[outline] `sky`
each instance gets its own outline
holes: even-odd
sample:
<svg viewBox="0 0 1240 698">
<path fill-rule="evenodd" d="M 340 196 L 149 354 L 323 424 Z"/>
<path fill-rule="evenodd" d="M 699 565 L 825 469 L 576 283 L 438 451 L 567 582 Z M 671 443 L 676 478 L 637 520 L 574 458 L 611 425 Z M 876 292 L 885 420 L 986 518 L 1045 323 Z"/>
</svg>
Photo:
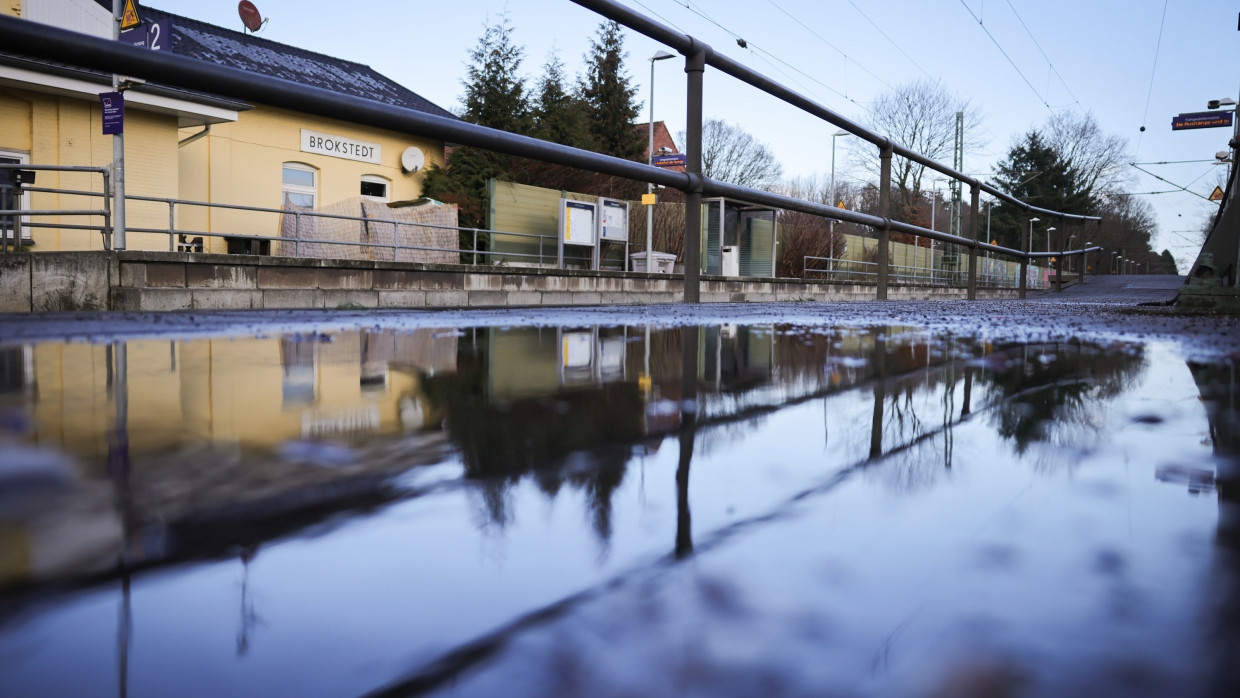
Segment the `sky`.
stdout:
<svg viewBox="0 0 1240 698">
<path fill-rule="evenodd" d="M 1240 66 L 1235 59 L 1239 5 L 1216 0 L 620 0 L 622 4 L 709 44 L 713 49 L 851 119 L 862 121 L 877 94 L 917 79 L 931 79 L 980 110 L 979 148 L 966 154 L 965 172 L 985 179 L 1016 138 L 1041 125 L 1057 110 L 1091 111 L 1105 132 L 1127 138 L 1134 162 L 1168 182 L 1130 168 L 1131 187 L 1153 206 L 1158 224 L 1154 250 L 1170 249 L 1184 272 L 1200 248 L 1200 227 L 1217 205 L 1203 199 L 1225 176 L 1224 167 L 1210 163 L 1231 134 L 1226 128 L 1171 132 L 1170 119 L 1178 113 L 1205 111 L 1208 99 L 1240 98 Z M 366 64 L 441 106 L 458 111 L 468 56 L 487 23 L 507 13 L 517 44 L 525 48 L 523 72 L 533 84 L 551 52 L 557 52 L 570 75 L 578 75 L 601 17 L 567 0 L 368 0 L 346 4 L 280 0 L 253 0 L 268 22 L 259 36 Z M 787 176 L 830 175 L 833 127 L 708 67 L 705 77 L 705 116 L 739 124 L 771 148 Z M 674 135 L 685 129 L 684 64 L 679 58 L 654 63 L 653 118 L 667 122 Z M 667 47 L 627 30 L 628 69 L 646 117 L 651 95 L 651 55 Z M 242 29 L 233 0 L 161 0 L 150 5 L 222 26 Z M 867 146 L 857 138 L 837 138 L 836 177 L 850 177 L 848 149 Z M 1192 192 L 1150 194 L 1182 187 Z"/>
</svg>

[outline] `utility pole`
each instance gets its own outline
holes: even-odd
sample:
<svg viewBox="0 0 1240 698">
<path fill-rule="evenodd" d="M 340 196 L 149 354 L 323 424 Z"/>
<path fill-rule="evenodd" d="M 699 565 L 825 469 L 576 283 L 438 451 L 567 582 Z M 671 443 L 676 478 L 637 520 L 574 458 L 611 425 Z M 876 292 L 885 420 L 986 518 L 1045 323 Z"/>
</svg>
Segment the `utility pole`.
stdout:
<svg viewBox="0 0 1240 698">
<path fill-rule="evenodd" d="M 124 151 L 124 131 L 112 135 L 113 149 L 113 158 L 112 169 L 114 192 L 113 221 L 113 235 L 112 246 L 114 250 L 126 250 L 125 180 Z M 124 0 L 113 0 L 113 39 L 119 42 L 124 11 Z M 121 75 L 113 73 L 112 78 L 112 87 L 114 92 L 121 92 Z"/>
</svg>

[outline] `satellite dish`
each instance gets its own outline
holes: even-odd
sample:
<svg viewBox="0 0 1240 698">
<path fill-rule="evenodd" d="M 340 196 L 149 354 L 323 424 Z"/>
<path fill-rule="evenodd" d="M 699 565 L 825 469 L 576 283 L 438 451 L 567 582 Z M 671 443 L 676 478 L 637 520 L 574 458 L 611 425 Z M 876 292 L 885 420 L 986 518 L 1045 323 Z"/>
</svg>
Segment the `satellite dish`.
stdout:
<svg viewBox="0 0 1240 698">
<path fill-rule="evenodd" d="M 262 18 L 260 12 L 251 0 L 240 0 L 238 7 L 238 11 L 241 19 L 246 28 L 251 32 L 258 32 L 267 21 Z"/>
<path fill-rule="evenodd" d="M 401 165 L 404 172 L 410 174 L 418 172 L 425 165 L 425 157 L 422 151 L 416 147 L 409 147 L 403 151 L 401 158 Z"/>
</svg>

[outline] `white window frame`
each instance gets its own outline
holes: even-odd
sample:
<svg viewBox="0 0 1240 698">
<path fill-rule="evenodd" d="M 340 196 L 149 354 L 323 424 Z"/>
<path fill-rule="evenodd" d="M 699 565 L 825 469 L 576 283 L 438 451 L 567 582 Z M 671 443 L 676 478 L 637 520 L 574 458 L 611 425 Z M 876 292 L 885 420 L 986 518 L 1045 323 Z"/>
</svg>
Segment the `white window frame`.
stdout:
<svg viewBox="0 0 1240 698">
<path fill-rule="evenodd" d="M 16 159 L 18 165 L 29 165 L 29 154 L 23 152 L 0 149 L 0 158 Z M 21 241 L 29 244 L 32 240 L 31 230 L 29 226 L 29 216 L 21 216 Z M 18 201 L 17 210 L 30 210 L 30 193 L 24 190 Z M 5 230 L 0 235 L 8 244 L 13 244 L 9 231 Z"/>
<path fill-rule="evenodd" d="M 281 169 L 281 208 L 285 204 L 288 194 L 298 194 L 311 196 L 312 202 L 311 209 L 316 210 L 318 201 L 317 188 L 319 181 L 318 170 L 311 166 L 298 162 L 283 162 Z M 284 181 L 284 170 L 293 170 L 311 173 L 315 184 L 309 186 L 290 184 Z"/>
<path fill-rule="evenodd" d="M 360 183 L 369 183 L 382 184 L 384 187 L 385 195 L 381 197 L 362 195 L 362 199 L 386 203 L 390 201 L 392 183 L 388 178 L 377 175 L 362 175 L 360 179 Z"/>
</svg>

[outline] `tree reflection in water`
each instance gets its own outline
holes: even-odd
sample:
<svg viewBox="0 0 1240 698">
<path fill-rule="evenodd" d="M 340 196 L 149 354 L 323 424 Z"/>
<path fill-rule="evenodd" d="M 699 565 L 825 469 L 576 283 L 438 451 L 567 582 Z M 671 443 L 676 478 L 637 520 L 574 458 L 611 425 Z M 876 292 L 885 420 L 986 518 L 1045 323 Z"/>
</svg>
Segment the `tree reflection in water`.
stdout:
<svg viewBox="0 0 1240 698">
<path fill-rule="evenodd" d="M 604 372 L 597 364 L 613 330 L 480 329 L 459 346 L 455 372 L 422 377 L 431 410 L 444 413 L 447 432 L 461 454 L 467 479 L 474 481 L 482 500 L 484 525 L 502 528 L 514 521 L 511 488 L 527 476 L 542 493 L 554 499 L 566 486 L 583 493 L 594 532 L 605 549 L 612 533 L 612 499 L 623 483 L 629 460 L 675 433 L 680 451 L 676 481 L 678 509 L 677 556 L 690 555 L 688 472 L 695 448 L 706 454 L 743 440 L 771 412 L 797 403 L 868 385 L 874 400 L 868 459 L 892 458 L 897 463 L 882 472 L 896 490 L 913 490 L 932 485 L 952 464 L 952 427 L 980 409 L 1020 455 L 1034 443 L 1053 441 L 1054 429 L 1093 429 L 1092 406 L 1117 395 L 1144 367 L 1142 352 L 1129 346 L 1097 347 L 1075 343 L 997 347 L 965 337 L 929 336 L 902 328 L 813 329 L 775 325 L 767 327 L 658 328 L 640 336 L 614 335 L 610 347 L 641 347 L 644 351 L 626 351 Z M 571 351 L 569 335 L 590 343 L 578 365 Z"/>
</svg>

